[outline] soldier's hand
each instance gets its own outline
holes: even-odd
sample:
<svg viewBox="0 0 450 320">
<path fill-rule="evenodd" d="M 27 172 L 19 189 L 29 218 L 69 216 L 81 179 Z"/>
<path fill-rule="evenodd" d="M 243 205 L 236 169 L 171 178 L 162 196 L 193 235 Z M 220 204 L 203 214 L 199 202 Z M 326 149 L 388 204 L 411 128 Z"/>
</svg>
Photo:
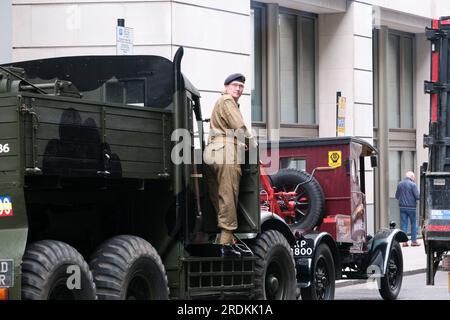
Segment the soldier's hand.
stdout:
<svg viewBox="0 0 450 320">
<path fill-rule="evenodd" d="M 249 137 L 249 142 L 248 140 L 249 148 L 255 148 L 255 150 L 258 146 L 258 144 L 255 137 L 251 136 L 253 137 Z"/>
</svg>

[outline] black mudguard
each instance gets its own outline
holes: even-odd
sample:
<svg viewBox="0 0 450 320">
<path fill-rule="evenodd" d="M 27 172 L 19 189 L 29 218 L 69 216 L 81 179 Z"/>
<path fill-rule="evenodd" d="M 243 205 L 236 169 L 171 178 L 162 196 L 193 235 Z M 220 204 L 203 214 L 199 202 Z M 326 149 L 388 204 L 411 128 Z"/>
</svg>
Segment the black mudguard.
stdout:
<svg viewBox="0 0 450 320">
<path fill-rule="evenodd" d="M 306 288 L 310 286 L 313 272 L 312 268 L 313 260 L 317 247 L 322 243 L 326 243 L 329 247 L 333 256 L 335 268 L 336 275 L 336 279 L 340 278 L 341 267 L 340 266 L 341 264 L 339 256 L 337 247 L 334 240 L 329 233 L 325 232 L 314 232 L 303 235 L 301 239 L 309 239 L 313 240 L 313 250 L 311 256 L 299 257 L 294 257 L 296 267 L 297 275 L 297 288 Z"/>
<path fill-rule="evenodd" d="M 402 231 L 398 229 L 380 229 L 375 235 L 368 243 L 369 251 L 369 262 L 367 266 L 368 276 L 376 272 L 380 272 L 383 276 L 386 274 L 389 255 L 394 241 L 400 242 L 404 242 L 408 241 L 407 235 Z"/>
<path fill-rule="evenodd" d="M 291 246 L 294 246 L 295 242 L 295 238 L 289 226 L 282 218 L 275 214 L 269 211 L 261 211 L 261 231 L 270 230 L 276 230 L 283 234 Z"/>
</svg>

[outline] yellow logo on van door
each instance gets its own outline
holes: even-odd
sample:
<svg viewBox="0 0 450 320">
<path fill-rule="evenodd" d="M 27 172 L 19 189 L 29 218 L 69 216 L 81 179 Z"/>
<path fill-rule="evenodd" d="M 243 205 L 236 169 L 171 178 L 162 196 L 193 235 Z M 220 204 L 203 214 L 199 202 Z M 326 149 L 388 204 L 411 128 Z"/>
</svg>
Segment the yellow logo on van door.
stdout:
<svg viewBox="0 0 450 320">
<path fill-rule="evenodd" d="M 341 166 L 342 164 L 342 156 L 341 151 L 328 151 L 328 163 L 330 167 L 332 167 L 336 168 Z"/>
</svg>

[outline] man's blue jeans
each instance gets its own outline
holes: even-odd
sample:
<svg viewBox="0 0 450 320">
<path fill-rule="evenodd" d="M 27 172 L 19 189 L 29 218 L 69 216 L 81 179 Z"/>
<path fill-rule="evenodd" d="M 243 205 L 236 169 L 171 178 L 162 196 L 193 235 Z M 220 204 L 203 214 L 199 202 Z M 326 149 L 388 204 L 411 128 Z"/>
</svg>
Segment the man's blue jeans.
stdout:
<svg viewBox="0 0 450 320">
<path fill-rule="evenodd" d="M 415 242 L 417 238 L 417 234 L 416 213 L 416 208 L 402 207 L 400 207 L 400 212 L 401 228 L 407 235 L 408 225 L 408 218 L 411 224 L 411 241 Z"/>
</svg>

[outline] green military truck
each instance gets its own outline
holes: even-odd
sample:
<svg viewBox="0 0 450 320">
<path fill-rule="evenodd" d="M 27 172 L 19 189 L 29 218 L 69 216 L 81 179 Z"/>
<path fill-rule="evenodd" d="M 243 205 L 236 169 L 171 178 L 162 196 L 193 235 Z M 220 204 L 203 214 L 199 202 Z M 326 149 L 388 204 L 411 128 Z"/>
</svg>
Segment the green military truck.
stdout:
<svg viewBox="0 0 450 320">
<path fill-rule="evenodd" d="M 260 213 L 259 174 L 258 164 L 243 164 L 239 200 L 239 227 L 237 234 L 242 246 L 250 248 L 255 255 L 238 258 L 221 258 L 214 240 L 218 232 L 215 212 L 208 198 L 202 155 L 203 146 L 202 119 L 199 91 L 179 72 L 184 49 L 180 48 L 172 61 L 156 56 L 87 56 L 44 59 L 3 65 L 0 69 L 0 298 L 5 299 L 176 299 L 247 297 L 258 299 L 295 299 L 297 295 L 295 268 L 291 249 L 294 239 L 288 227 L 269 213 Z M 179 148 L 183 139 L 189 140 L 189 148 Z M 174 155 L 191 161 L 172 161 Z"/>
</svg>

